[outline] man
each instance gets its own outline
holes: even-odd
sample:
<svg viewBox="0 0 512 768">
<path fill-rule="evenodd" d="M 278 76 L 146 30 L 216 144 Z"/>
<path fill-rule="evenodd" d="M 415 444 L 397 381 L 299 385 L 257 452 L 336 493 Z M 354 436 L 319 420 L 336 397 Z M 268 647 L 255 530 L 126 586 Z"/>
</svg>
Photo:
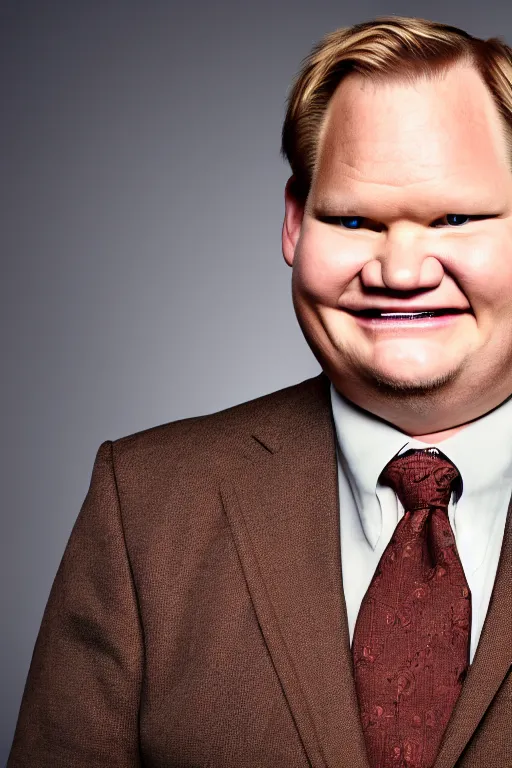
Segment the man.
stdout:
<svg viewBox="0 0 512 768">
<path fill-rule="evenodd" d="M 323 368 L 321 376 L 216 414 L 174 422 L 99 446 L 88 493 L 53 585 L 32 660 L 8 767 L 151 766 L 393 768 L 502 768 L 512 764 L 512 522 L 509 510 L 512 488 L 512 184 L 510 142 L 512 119 L 512 51 L 499 41 L 479 41 L 456 29 L 426 21 L 396 18 L 367 23 L 329 35 L 311 54 L 292 90 L 283 132 L 283 148 L 294 172 L 286 188 L 282 254 L 291 267 L 294 304 L 303 333 Z"/>
</svg>

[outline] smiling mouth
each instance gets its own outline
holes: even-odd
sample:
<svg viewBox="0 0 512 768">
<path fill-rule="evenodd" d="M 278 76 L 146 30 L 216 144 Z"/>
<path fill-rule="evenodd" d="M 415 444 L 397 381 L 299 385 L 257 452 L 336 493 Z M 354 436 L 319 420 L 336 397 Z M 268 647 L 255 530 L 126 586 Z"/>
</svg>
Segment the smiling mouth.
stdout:
<svg viewBox="0 0 512 768">
<path fill-rule="evenodd" d="M 450 315 L 464 314 L 466 310 L 445 308 L 433 310 L 424 310 L 412 312 L 382 311 L 384 310 L 371 309 L 356 311 L 350 311 L 350 313 L 356 316 L 370 319 L 391 320 L 419 320 Z"/>
</svg>

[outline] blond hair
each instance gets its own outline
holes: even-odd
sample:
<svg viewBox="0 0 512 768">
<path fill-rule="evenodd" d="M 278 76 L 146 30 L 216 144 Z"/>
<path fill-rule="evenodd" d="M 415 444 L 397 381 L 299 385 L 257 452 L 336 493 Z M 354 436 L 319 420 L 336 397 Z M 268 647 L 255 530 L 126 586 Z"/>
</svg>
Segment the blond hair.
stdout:
<svg viewBox="0 0 512 768">
<path fill-rule="evenodd" d="M 503 119 L 508 147 L 512 149 L 512 49 L 499 38 L 479 39 L 458 28 L 423 19 L 403 17 L 386 17 L 358 24 L 349 28 L 341 28 L 325 36 L 305 60 L 301 69 L 291 88 L 282 133 L 282 154 L 289 162 L 294 179 L 293 193 L 301 199 L 307 198 L 314 170 L 318 137 L 329 101 L 340 82 L 350 73 L 358 73 L 371 79 L 396 78 L 410 80 L 420 77 L 433 77 L 447 68 L 458 63 L 467 63 L 475 67 L 486 84 Z"/>
</svg>

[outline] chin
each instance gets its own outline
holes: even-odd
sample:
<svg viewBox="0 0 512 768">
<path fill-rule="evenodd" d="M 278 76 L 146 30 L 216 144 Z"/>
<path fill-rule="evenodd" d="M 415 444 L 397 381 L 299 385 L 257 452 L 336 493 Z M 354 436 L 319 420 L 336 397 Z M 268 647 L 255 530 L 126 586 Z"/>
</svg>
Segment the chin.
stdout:
<svg viewBox="0 0 512 768">
<path fill-rule="evenodd" d="M 457 372 L 453 370 L 428 373 L 424 370 L 419 374 L 412 373 L 401 375 L 396 372 L 390 372 L 377 369 L 365 369 L 359 371 L 361 378 L 384 394 L 397 395 L 397 394 L 427 396 L 435 393 L 451 384 L 457 377 Z"/>
</svg>

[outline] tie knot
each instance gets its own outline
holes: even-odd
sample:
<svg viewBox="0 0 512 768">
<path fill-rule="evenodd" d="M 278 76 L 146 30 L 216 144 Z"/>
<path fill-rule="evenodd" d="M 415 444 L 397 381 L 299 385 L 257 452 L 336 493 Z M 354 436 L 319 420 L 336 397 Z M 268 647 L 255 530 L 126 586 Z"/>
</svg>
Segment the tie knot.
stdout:
<svg viewBox="0 0 512 768">
<path fill-rule="evenodd" d="M 460 477 L 458 469 L 435 448 L 408 451 L 404 454 L 393 459 L 388 463 L 381 474 L 380 479 L 383 484 L 391 486 L 406 510 L 425 509 L 431 507 L 446 508 L 450 500 L 453 482 Z"/>
</svg>

